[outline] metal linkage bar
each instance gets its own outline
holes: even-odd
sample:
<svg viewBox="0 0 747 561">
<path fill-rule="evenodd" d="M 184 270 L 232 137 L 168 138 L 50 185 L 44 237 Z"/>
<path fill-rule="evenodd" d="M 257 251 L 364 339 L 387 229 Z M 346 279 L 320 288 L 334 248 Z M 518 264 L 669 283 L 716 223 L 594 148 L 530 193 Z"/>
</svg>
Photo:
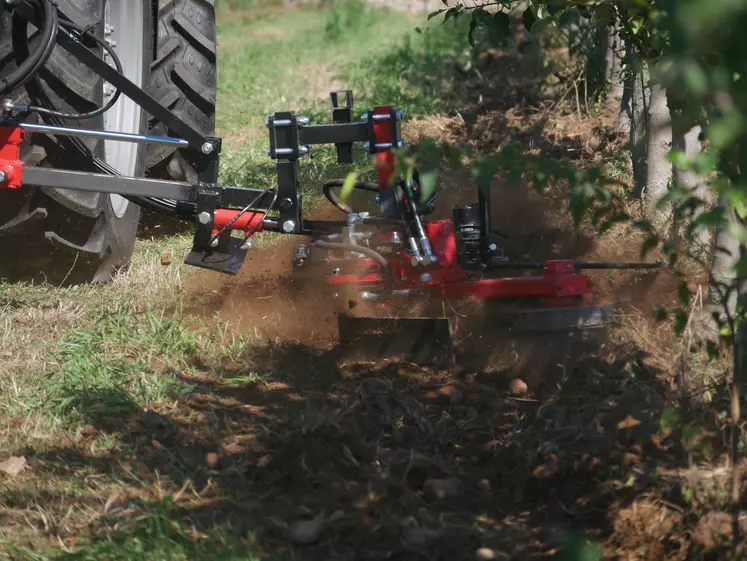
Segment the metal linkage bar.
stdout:
<svg viewBox="0 0 747 561">
<path fill-rule="evenodd" d="M 370 141 L 369 130 L 368 124 L 364 122 L 356 123 L 343 123 L 305 126 L 300 129 L 300 144 L 316 145 L 327 144 L 351 144 L 357 142 L 365 142 Z"/>
<path fill-rule="evenodd" d="M 27 165 L 23 170 L 23 184 L 31 186 L 120 194 L 125 196 L 152 197 L 187 202 L 195 202 L 197 197 L 197 186 L 189 183 L 167 180 L 129 177 L 37 167 Z M 272 202 L 273 196 L 264 190 L 231 186 L 222 186 L 217 199 L 218 207 L 244 207 L 251 201 L 262 195 L 257 202 L 257 208 L 265 208 Z"/>
<path fill-rule="evenodd" d="M 186 140 L 190 146 L 205 153 L 209 153 L 216 149 L 214 144 L 198 131 L 177 116 L 146 92 L 120 73 L 97 55 L 90 50 L 74 35 L 63 27 L 59 26 L 57 36 L 57 42 L 80 61 L 140 106 L 149 114 L 164 124 L 167 128 Z M 28 17 L 33 21 L 33 13 L 26 12 L 23 16 Z"/>
<path fill-rule="evenodd" d="M 43 133 L 47 133 L 57 135 L 94 138 L 138 143 L 170 145 L 185 147 L 189 147 L 189 141 L 179 138 L 157 136 L 85 129 L 19 122 L 14 120 L 7 119 L 0 122 L 0 127 L 18 128 L 24 131 Z"/>
<path fill-rule="evenodd" d="M 153 197 L 183 201 L 194 201 L 196 190 L 195 186 L 184 182 L 129 177 L 55 169 L 32 166 L 25 166 L 23 172 L 23 184 L 32 186 L 118 194 L 126 196 Z"/>
</svg>

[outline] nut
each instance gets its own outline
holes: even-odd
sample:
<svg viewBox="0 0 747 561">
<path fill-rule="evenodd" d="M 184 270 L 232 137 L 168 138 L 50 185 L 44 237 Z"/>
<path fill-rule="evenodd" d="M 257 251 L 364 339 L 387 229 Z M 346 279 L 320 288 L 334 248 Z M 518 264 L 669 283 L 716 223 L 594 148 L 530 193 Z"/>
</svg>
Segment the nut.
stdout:
<svg viewBox="0 0 747 561">
<path fill-rule="evenodd" d="M 212 143 L 208 142 L 206 142 L 202 145 L 201 149 L 202 153 L 207 155 L 212 153 L 215 149 L 215 147 Z"/>
<path fill-rule="evenodd" d="M 200 224 L 207 225 L 211 223 L 212 222 L 212 218 L 211 214 L 206 211 L 204 211 L 198 214 L 198 221 Z"/>
<path fill-rule="evenodd" d="M 291 233 L 295 231 L 296 227 L 296 222 L 292 220 L 288 220 L 284 222 L 283 221 L 282 228 L 285 233 Z"/>
</svg>

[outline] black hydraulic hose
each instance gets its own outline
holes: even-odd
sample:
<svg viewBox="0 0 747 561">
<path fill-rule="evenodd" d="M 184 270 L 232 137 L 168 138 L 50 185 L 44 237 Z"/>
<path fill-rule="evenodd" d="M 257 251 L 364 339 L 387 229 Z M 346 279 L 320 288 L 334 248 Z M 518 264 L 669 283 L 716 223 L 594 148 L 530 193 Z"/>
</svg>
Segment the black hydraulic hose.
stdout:
<svg viewBox="0 0 747 561">
<path fill-rule="evenodd" d="M 387 280 L 387 291 L 384 299 L 390 299 L 394 291 L 394 277 L 387 261 L 381 254 L 370 248 L 353 244 L 343 243 L 329 242 L 321 240 L 315 240 L 314 245 L 322 249 L 347 251 L 360 253 L 368 256 L 378 262 L 384 270 Z"/>
<path fill-rule="evenodd" d="M 345 180 L 341 179 L 337 179 L 326 182 L 322 187 L 324 196 L 338 209 L 347 214 L 354 214 L 356 211 L 339 198 L 331 189 L 340 188 L 344 185 Z M 379 187 L 376 183 L 361 181 L 356 181 L 353 188 L 378 193 L 379 191 Z"/>
<path fill-rule="evenodd" d="M 0 80 L 0 95 L 3 95 L 22 86 L 36 74 L 48 60 L 55 46 L 57 33 L 57 9 L 46 0 L 26 0 L 29 4 L 41 11 L 41 18 L 40 47 L 21 61 L 17 60 L 17 68 L 7 76 Z M 25 43 L 28 39 L 27 29 L 28 23 L 20 14 L 14 12 L 12 20 L 12 40 L 14 48 L 21 42 Z"/>
<path fill-rule="evenodd" d="M 38 106 L 33 105 L 29 105 L 24 108 L 27 111 L 53 116 L 65 119 L 83 120 L 97 117 L 109 111 L 116 103 L 121 95 L 121 90 L 116 89 L 115 93 L 105 105 L 87 113 L 67 113 Z M 120 59 L 112 47 L 87 29 L 65 20 L 59 20 L 59 25 L 73 29 L 79 32 L 81 37 L 85 36 L 100 45 L 111 57 L 119 74 L 124 74 L 122 65 Z"/>
</svg>

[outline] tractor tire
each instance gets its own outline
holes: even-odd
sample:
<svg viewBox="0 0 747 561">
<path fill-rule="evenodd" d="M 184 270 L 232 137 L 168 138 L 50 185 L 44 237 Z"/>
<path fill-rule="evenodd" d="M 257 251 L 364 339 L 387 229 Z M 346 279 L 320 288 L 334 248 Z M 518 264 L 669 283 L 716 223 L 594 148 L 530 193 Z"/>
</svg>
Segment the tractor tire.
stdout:
<svg viewBox="0 0 747 561">
<path fill-rule="evenodd" d="M 120 196 L 71 190 L 24 187 L 16 190 L 0 189 L 0 276 L 12 281 L 48 282 L 57 285 L 106 282 L 130 264 L 138 228 L 141 208 Z M 213 0 L 149 0 L 57 0 L 59 10 L 77 24 L 91 27 L 113 46 L 122 62 L 125 75 L 205 134 L 213 134 L 215 98 L 215 13 Z M 108 84 L 60 47 L 56 47 L 38 79 L 10 95 L 15 102 L 32 99 L 40 84 L 57 109 L 70 113 L 89 111 L 104 104 L 112 92 Z M 142 144 L 80 139 L 94 154 L 124 175 L 182 179 L 195 177 L 193 163 L 182 153 Z M 82 120 L 69 119 L 66 124 L 74 127 L 164 135 L 169 133 L 123 94 L 112 110 L 97 118 Z M 93 171 L 78 160 L 68 138 L 33 133 L 27 136 L 21 158 L 29 165 Z M 5 13 L 0 28 L 0 75 L 5 75 L 15 67 L 9 14 Z"/>
</svg>

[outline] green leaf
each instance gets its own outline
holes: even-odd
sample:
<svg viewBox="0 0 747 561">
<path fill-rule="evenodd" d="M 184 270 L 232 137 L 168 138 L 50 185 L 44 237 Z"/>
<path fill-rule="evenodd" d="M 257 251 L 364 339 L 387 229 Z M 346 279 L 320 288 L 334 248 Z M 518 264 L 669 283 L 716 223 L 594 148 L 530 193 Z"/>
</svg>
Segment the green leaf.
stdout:
<svg viewBox="0 0 747 561">
<path fill-rule="evenodd" d="M 511 30 L 510 28 L 511 24 L 510 18 L 508 14 L 499 11 L 494 14 L 492 18 L 492 22 L 490 26 L 491 31 L 492 31 L 497 39 L 504 39 L 510 36 Z"/>
<path fill-rule="evenodd" d="M 420 170 L 419 179 L 420 177 L 420 182 L 421 196 L 422 200 L 426 200 L 436 189 L 438 177 L 438 167 L 429 167 Z"/>
<path fill-rule="evenodd" d="M 668 313 L 666 309 L 664 308 L 658 308 L 654 310 L 654 315 L 655 321 L 659 322 L 663 322 L 667 320 L 668 318 Z"/>
<path fill-rule="evenodd" d="M 675 409 L 670 406 L 668 406 L 663 409 L 661 414 L 659 423 L 661 432 L 667 434 L 673 427 L 678 421 L 678 415 Z"/>
<path fill-rule="evenodd" d="M 427 20 L 429 21 L 435 17 L 446 11 L 446 9 L 439 9 L 439 10 L 432 12 L 428 15 Z"/>
<path fill-rule="evenodd" d="M 685 491 L 684 495 L 684 499 L 686 503 L 690 503 L 692 500 L 694 496 L 694 490 L 691 488 L 687 488 Z"/>
<path fill-rule="evenodd" d="M 629 219 L 629 215 L 625 212 L 621 212 L 616 214 L 604 221 L 598 229 L 598 232 L 600 235 L 608 231 L 613 226 L 618 223 L 623 222 Z"/>
<path fill-rule="evenodd" d="M 659 238 L 655 235 L 650 235 L 644 242 L 641 247 L 640 255 L 641 259 L 645 258 L 648 253 L 657 246 L 659 242 Z"/>
<path fill-rule="evenodd" d="M 476 46 L 476 42 L 474 36 L 476 30 L 478 25 L 478 22 L 475 16 L 477 12 L 473 12 L 473 17 L 470 24 L 468 35 L 468 39 L 469 43 L 473 48 Z"/>
<path fill-rule="evenodd" d="M 740 219 L 747 217 L 747 208 L 745 204 L 744 192 L 740 189 L 731 187 L 721 193 L 726 204 L 735 212 Z"/>
<path fill-rule="evenodd" d="M 683 333 L 688 321 L 688 317 L 686 313 L 682 310 L 678 310 L 675 315 L 674 324 L 674 331 L 676 336 L 679 336 Z"/>
<path fill-rule="evenodd" d="M 492 164 L 489 160 L 483 158 L 475 161 L 472 167 L 472 173 L 475 178 L 478 188 L 486 192 L 490 187 L 494 174 L 494 168 Z"/>
<path fill-rule="evenodd" d="M 712 122 L 707 131 L 707 137 L 714 147 L 718 149 L 724 149 L 731 145 L 736 138 L 744 131 L 744 123 L 742 115 L 737 109 L 730 109 L 720 118 Z"/>
<path fill-rule="evenodd" d="M 341 188 L 340 195 L 341 200 L 347 200 L 350 196 L 354 190 L 359 174 L 358 172 L 352 172 L 347 175 L 343 184 Z"/>
<path fill-rule="evenodd" d="M 681 303 L 686 306 L 689 305 L 691 297 L 691 291 L 690 291 L 686 281 L 682 281 L 678 288 L 678 296 Z"/>
<path fill-rule="evenodd" d="M 521 183 L 524 171 L 524 169 L 519 165 L 514 165 L 509 171 L 507 181 L 508 185 L 513 186 L 519 185 Z"/>
<path fill-rule="evenodd" d="M 696 228 L 709 227 L 723 224 L 725 220 L 725 216 L 724 209 L 720 207 L 716 207 L 709 211 L 701 214 L 693 221 L 693 226 Z"/>
<path fill-rule="evenodd" d="M 682 169 L 686 169 L 689 164 L 689 160 L 684 150 L 677 148 L 673 148 L 667 155 L 669 161 L 674 165 Z"/>
<path fill-rule="evenodd" d="M 693 439 L 700 433 L 700 428 L 696 427 L 689 424 L 685 424 L 682 428 L 682 439 L 685 446 L 688 447 Z"/>
<path fill-rule="evenodd" d="M 532 28 L 537 20 L 536 16 L 533 12 L 531 6 L 523 12 L 522 19 L 524 26 L 527 31 L 531 32 Z"/>
<path fill-rule="evenodd" d="M 630 28 L 633 34 L 636 35 L 638 34 L 643 26 L 643 18 L 639 17 L 634 17 L 636 18 L 631 19 L 629 23 Z"/>
<path fill-rule="evenodd" d="M 708 175 L 715 169 L 718 162 L 718 154 L 715 152 L 710 152 L 702 151 L 697 153 L 693 161 L 693 166 L 698 174 L 703 175 Z"/>
<path fill-rule="evenodd" d="M 657 201 L 657 207 L 662 207 L 669 204 L 674 204 L 678 203 L 684 199 L 690 198 L 694 196 L 694 193 L 692 189 L 675 185 L 670 189 L 668 191 L 664 197 Z"/>
</svg>

